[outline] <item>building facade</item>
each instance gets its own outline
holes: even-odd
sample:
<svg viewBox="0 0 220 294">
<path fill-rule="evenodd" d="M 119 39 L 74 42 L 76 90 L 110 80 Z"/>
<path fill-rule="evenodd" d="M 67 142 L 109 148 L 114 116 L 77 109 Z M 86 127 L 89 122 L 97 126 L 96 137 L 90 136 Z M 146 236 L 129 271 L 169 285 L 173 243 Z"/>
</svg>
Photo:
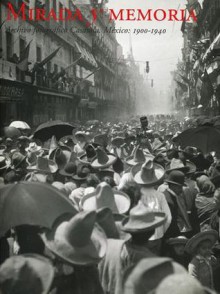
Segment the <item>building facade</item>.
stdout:
<svg viewBox="0 0 220 294">
<path fill-rule="evenodd" d="M 220 0 L 203 0 L 202 5 L 196 0 L 188 0 L 188 5 L 194 5 L 197 9 L 197 22 L 187 23 L 183 23 L 181 30 L 183 34 L 183 40 L 182 59 L 173 75 L 175 84 L 174 90 L 175 94 L 174 104 L 177 105 L 176 110 L 180 104 L 186 115 L 195 115 L 197 116 L 202 114 L 209 115 L 216 115 L 220 113 L 220 17 Z"/>
<path fill-rule="evenodd" d="M 28 9 L 42 8 L 49 12 L 53 8 L 57 13 L 61 9 L 72 11 L 79 9 L 83 17 L 83 21 L 78 20 L 71 22 L 56 20 L 45 21 L 23 20 L 20 14 L 16 19 L 7 20 L 8 6 L 8 1 L 2 0 L 0 7 L 0 22 L 1 26 L 0 45 L 0 84 L 1 124 L 7 124 L 14 120 L 24 120 L 34 126 L 51 119 L 59 119 L 65 121 L 70 121 L 94 119 L 118 119 L 122 113 L 128 113 L 132 110 L 131 99 L 134 105 L 135 92 L 131 98 L 130 90 L 133 86 L 131 80 L 126 80 L 126 76 L 122 74 L 118 51 L 119 46 L 115 34 L 105 30 L 115 26 L 114 22 L 109 21 L 108 11 L 103 7 L 103 13 L 98 16 L 96 22 L 92 22 L 90 9 L 99 5 L 95 0 L 89 5 L 75 5 L 73 1 L 57 0 L 50 1 L 42 0 L 14 0 L 10 1 L 17 14 L 21 6 L 24 2 L 28 14 Z M 28 60 L 28 65 L 23 66 Z"/>
</svg>

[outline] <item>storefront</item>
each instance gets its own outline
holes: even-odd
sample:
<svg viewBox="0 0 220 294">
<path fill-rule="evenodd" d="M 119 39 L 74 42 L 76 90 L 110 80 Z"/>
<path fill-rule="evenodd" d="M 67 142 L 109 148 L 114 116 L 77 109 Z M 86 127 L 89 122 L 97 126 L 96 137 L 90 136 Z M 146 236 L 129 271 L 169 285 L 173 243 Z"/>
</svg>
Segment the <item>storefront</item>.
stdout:
<svg viewBox="0 0 220 294">
<path fill-rule="evenodd" d="M 34 86 L 27 83 L 2 79 L 1 77 L 0 82 L 0 124 L 2 128 L 2 126 L 10 124 L 11 121 L 16 120 L 23 120 L 32 125 L 32 109 L 34 98 L 37 94 L 37 87 Z"/>
</svg>

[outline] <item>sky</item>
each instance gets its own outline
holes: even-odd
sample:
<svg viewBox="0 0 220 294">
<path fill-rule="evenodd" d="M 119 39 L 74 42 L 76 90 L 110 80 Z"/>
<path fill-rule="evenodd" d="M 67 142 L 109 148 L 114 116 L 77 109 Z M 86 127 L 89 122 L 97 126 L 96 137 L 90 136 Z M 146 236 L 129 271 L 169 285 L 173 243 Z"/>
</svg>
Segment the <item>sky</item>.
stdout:
<svg viewBox="0 0 220 294">
<path fill-rule="evenodd" d="M 132 30 L 132 32 L 130 38 L 129 34 L 117 34 L 117 40 L 122 45 L 124 54 L 126 57 L 130 50 L 129 40 L 131 37 L 134 58 L 140 66 L 141 72 L 143 74 L 147 77 L 146 73 L 144 73 L 145 65 L 145 61 L 149 61 L 150 67 L 150 72 L 147 79 L 154 79 L 154 87 L 157 92 L 165 91 L 169 89 L 171 78 L 170 71 L 174 70 L 179 59 L 181 59 L 181 50 L 183 43 L 182 33 L 180 30 L 182 22 L 170 22 L 165 20 L 160 22 L 156 21 L 116 21 L 116 28 L 127 28 Z M 125 9 L 132 8 L 136 9 L 139 8 L 144 11 L 147 9 L 185 9 L 186 0 L 109 0 L 108 7 L 114 9 L 116 13 L 118 10 L 123 8 Z M 159 29 L 166 30 L 165 34 L 158 35 L 144 34 L 134 35 L 133 30 L 133 29 Z"/>
</svg>

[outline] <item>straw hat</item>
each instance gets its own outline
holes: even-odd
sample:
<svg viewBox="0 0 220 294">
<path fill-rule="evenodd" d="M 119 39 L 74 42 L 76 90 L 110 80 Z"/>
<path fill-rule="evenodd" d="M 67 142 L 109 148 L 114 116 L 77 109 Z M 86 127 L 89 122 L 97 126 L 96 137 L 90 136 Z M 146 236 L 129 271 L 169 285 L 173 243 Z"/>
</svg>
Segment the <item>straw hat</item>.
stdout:
<svg viewBox="0 0 220 294">
<path fill-rule="evenodd" d="M 138 262 L 136 266 L 133 266 L 127 269 L 125 273 L 125 277 L 126 277 L 124 285 L 124 294 L 139 294 L 154 293 L 159 283 L 166 277 L 173 274 L 182 273 L 187 273 L 185 269 L 179 264 L 173 261 L 169 258 L 161 257 L 151 257 L 142 259 Z"/>
<path fill-rule="evenodd" d="M 91 166 L 94 168 L 102 169 L 108 167 L 113 164 L 116 160 L 117 158 L 114 154 L 108 153 L 105 152 L 102 148 L 98 147 L 96 149 L 96 156 L 92 162 L 91 161 Z"/>
<path fill-rule="evenodd" d="M 39 156 L 38 158 L 37 156 L 37 160 L 35 165 L 31 165 L 26 168 L 28 171 L 32 171 L 37 170 L 35 171 L 46 173 L 55 173 L 58 169 L 58 167 L 56 163 L 55 162 L 44 157 Z"/>
<path fill-rule="evenodd" d="M 169 168 L 167 168 L 166 172 L 169 173 L 174 170 L 178 170 L 184 173 L 186 173 L 190 172 L 190 168 L 191 168 L 191 172 L 196 171 L 196 166 L 191 162 L 187 160 L 185 166 L 184 163 L 183 164 L 182 160 L 176 158 L 172 158 L 172 159 L 169 165 Z"/>
<path fill-rule="evenodd" d="M 201 242 L 205 240 L 209 240 L 212 244 L 212 247 L 215 244 L 218 239 L 218 235 L 217 231 L 213 230 L 208 230 L 206 231 L 205 231 L 198 233 L 191 238 L 187 243 L 185 249 L 189 254 L 193 254 L 196 249 Z"/>
<path fill-rule="evenodd" d="M 143 204 L 140 200 L 137 205 L 130 210 L 130 212 L 129 217 L 125 218 L 122 222 L 122 230 L 126 232 L 134 233 L 141 232 L 150 231 L 162 225 L 166 220 L 166 214 L 162 212 L 155 212 L 151 209 Z"/>
<path fill-rule="evenodd" d="M 110 208 L 114 214 L 123 214 L 127 212 L 129 210 L 130 206 L 130 199 L 127 194 L 124 193 L 117 190 L 113 190 L 107 183 L 103 182 L 99 184 L 94 192 L 86 195 L 82 198 L 80 203 L 81 207 L 85 210 L 96 210 L 101 208 L 106 207 Z"/>
<path fill-rule="evenodd" d="M 184 293 L 191 294 L 201 294 L 212 293 L 214 294 L 216 292 L 209 291 L 207 288 L 203 287 L 201 283 L 194 277 L 193 277 L 186 273 L 180 273 L 178 274 L 172 274 L 166 277 L 161 282 L 154 293 L 157 294 L 171 294 L 169 293 L 178 294 L 186 294 Z"/>
<path fill-rule="evenodd" d="M 3 155 L 5 151 L 7 148 L 5 145 L 0 145 L 0 155 Z"/>
<path fill-rule="evenodd" d="M 130 156 L 126 158 L 126 163 L 131 166 L 135 166 L 135 165 L 140 163 L 144 163 L 146 159 L 145 155 L 143 151 L 140 147 L 139 144 L 134 150 L 133 154 Z"/>
<path fill-rule="evenodd" d="M 120 146 L 124 144 L 125 143 L 125 139 L 122 137 L 116 136 L 118 137 L 116 137 L 111 140 L 111 144 L 115 146 Z"/>
<path fill-rule="evenodd" d="M 64 167 L 63 169 L 59 170 L 59 174 L 63 175 L 61 176 L 72 177 L 76 172 L 76 168 L 77 170 L 76 164 L 73 162 L 68 162 Z"/>
<path fill-rule="evenodd" d="M 34 142 L 30 142 L 28 147 L 26 148 L 25 149 L 26 152 L 34 153 L 38 153 L 42 148 L 43 147 L 39 146 Z"/>
<path fill-rule="evenodd" d="M 70 161 L 71 155 L 71 151 L 69 147 L 65 146 L 60 146 L 52 151 L 49 155 L 49 159 L 55 161 L 58 166 L 59 169 L 63 169 L 66 164 Z"/>
<path fill-rule="evenodd" d="M 94 146 L 92 144 L 88 144 L 90 145 L 86 146 L 85 151 L 87 153 L 79 157 L 79 161 L 82 163 L 86 164 L 90 163 L 89 164 L 93 161 L 96 156 L 96 152 Z"/>
<path fill-rule="evenodd" d="M 74 265 L 84 265 L 97 264 L 105 255 L 107 246 L 107 242 L 105 234 L 103 230 L 96 223 L 96 211 L 84 211 L 76 214 L 73 218 L 68 221 L 64 221 L 51 231 L 46 233 L 42 235 L 43 240 L 48 249 L 52 251 L 53 253 L 64 261 Z"/>
<path fill-rule="evenodd" d="M 131 173 L 135 182 L 141 185 L 149 186 L 153 186 L 157 184 L 163 179 L 165 172 L 164 168 L 158 164 L 153 162 L 152 160 L 148 160 L 143 164 L 138 164 L 131 169 Z"/>
<path fill-rule="evenodd" d="M 54 277 L 54 269 L 52 265 L 49 260 L 45 258 L 40 255 L 34 254 L 25 254 L 23 255 L 13 256 L 9 258 L 1 265 L 0 270 L 0 287 L 3 293 L 12 293 L 23 294 L 28 293 L 37 294 L 39 293 L 46 294 L 48 293 Z"/>
<path fill-rule="evenodd" d="M 0 156 L 0 170 L 6 169 L 10 167 L 11 161 L 8 157 L 4 156 Z"/>
</svg>

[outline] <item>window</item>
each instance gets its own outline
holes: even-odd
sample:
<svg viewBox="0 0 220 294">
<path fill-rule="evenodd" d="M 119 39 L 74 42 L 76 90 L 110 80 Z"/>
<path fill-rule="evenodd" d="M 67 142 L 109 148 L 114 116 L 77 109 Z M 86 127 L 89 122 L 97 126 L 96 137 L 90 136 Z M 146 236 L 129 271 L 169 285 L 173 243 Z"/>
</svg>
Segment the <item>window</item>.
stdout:
<svg viewBox="0 0 220 294">
<path fill-rule="evenodd" d="M 37 62 L 41 62 L 42 60 L 42 52 L 41 47 L 37 46 L 36 48 L 36 52 Z"/>
<path fill-rule="evenodd" d="M 8 32 L 6 32 L 6 51 L 7 49 L 6 56 L 8 61 L 10 61 L 11 57 L 12 59 L 13 51 L 13 40 L 12 33 Z"/>
<path fill-rule="evenodd" d="M 54 73 L 56 73 L 57 75 L 58 71 L 58 65 L 56 64 L 54 64 Z"/>
</svg>

